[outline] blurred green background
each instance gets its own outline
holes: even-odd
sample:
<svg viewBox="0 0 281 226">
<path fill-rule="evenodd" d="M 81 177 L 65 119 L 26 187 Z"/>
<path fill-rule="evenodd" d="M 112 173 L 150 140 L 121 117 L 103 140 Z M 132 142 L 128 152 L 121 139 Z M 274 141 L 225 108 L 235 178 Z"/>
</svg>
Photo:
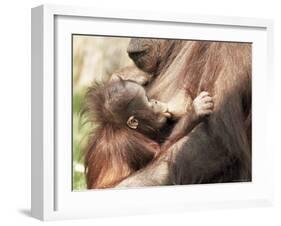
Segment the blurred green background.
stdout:
<svg viewBox="0 0 281 226">
<path fill-rule="evenodd" d="M 92 83 L 96 81 L 100 82 L 108 80 L 110 76 L 114 71 L 126 66 L 133 64 L 127 55 L 126 50 L 130 38 L 99 37 L 97 36 L 91 36 L 73 35 L 73 114 L 73 186 L 73 190 L 81 190 L 86 189 L 85 176 L 84 178 L 83 149 L 87 141 L 89 132 L 95 125 L 86 124 L 82 125 L 84 119 L 79 116 L 83 105 L 84 97 L 86 90 Z"/>
</svg>

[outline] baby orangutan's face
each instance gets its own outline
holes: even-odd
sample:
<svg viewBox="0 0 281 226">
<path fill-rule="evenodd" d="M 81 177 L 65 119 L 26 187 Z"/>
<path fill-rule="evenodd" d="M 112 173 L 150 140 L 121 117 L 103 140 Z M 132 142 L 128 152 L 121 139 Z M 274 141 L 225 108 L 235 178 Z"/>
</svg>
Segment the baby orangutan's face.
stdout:
<svg viewBox="0 0 281 226">
<path fill-rule="evenodd" d="M 127 122 L 128 126 L 135 129 L 138 125 L 139 121 L 139 119 L 145 120 L 146 122 L 150 122 L 152 127 L 155 128 L 160 128 L 166 123 L 167 119 L 171 117 L 171 113 L 168 111 L 168 107 L 167 104 L 153 99 L 149 99 L 146 94 L 146 92 L 144 88 L 138 84 L 133 82 L 126 82 L 126 88 L 131 91 L 128 93 L 134 94 L 134 96 L 128 108 L 129 113 L 131 113 L 129 118 Z M 143 114 L 139 115 L 138 116 L 133 113 L 137 111 L 138 112 L 143 112 Z"/>
</svg>

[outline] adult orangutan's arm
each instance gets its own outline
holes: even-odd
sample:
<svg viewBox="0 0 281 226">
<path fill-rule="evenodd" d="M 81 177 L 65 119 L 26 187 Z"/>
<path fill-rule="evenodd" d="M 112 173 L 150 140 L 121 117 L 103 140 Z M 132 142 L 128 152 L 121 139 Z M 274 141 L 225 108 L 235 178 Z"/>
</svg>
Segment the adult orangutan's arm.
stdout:
<svg viewBox="0 0 281 226">
<path fill-rule="evenodd" d="M 145 168 L 137 172 L 125 179 L 120 183 L 116 186 L 116 188 L 127 187 L 138 187 L 149 186 L 166 185 L 170 184 L 169 179 L 169 171 L 168 162 L 163 158 L 159 159 L 151 164 Z"/>
<path fill-rule="evenodd" d="M 175 156 L 182 146 L 183 143 L 187 140 L 187 136 L 185 136 L 176 143 L 173 145 L 166 151 L 157 159 L 152 163 L 145 168 L 139 171 L 138 171 L 125 179 L 116 186 L 116 188 L 129 187 L 135 187 L 152 186 L 169 185 L 173 184 L 170 178 L 170 169 L 169 162 L 173 160 Z"/>
</svg>

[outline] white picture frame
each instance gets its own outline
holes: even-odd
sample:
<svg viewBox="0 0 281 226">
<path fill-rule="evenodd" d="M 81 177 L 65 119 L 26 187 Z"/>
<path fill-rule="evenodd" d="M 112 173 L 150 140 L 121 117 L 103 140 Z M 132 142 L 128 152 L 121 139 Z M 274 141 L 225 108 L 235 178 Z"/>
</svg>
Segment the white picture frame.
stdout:
<svg viewBox="0 0 281 226">
<path fill-rule="evenodd" d="M 43 5 L 32 9 L 32 187 L 32 193 L 31 210 L 32 216 L 42 220 L 49 220 L 138 214 L 182 211 L 199 209 L 220 208 L 249 207 L 271 205 L 273 200 L 272 158 L 273 154 L 266 139 L 267 130 L 266 119 L 269 115 L 267 108 L 270 104 L 267 100 L 272 92 L 271 87 L 273 80 L 273 24 L 271 20 L 249 18 L 193 15 L 145 12 L 127 12 L 65 6 Z M 139 188 L 98 190 L 79 192 L 72 192 L 71 187 L 71 143 L 70 136 L 71 126 L 69 111 L 70 96 L 65 99 L 65 95 L 71 90 L 71 84 L 69 79 L 71 58 L 70 33 L 127 36 L 156 37 L 232 41 L 253 42 L 253 118 L 253 181 L 248 184 L 238 183 Z M 59 115 L 69 115 L 64 118 Z"/>
</svg>

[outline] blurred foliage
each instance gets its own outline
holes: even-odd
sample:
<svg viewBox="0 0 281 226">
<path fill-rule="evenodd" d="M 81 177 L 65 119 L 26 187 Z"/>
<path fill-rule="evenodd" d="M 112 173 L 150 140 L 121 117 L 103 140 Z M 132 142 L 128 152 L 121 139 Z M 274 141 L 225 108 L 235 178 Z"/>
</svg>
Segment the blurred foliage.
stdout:
<svg viewBox="0 0 281 226">
<path fill-rule="evenodd" d="M 118 38 L 106 37 L 88 36 L 74 35 L 73 38 L 73 190 L 82 190 L 86 188 L 84 173 L 84 162 L 83 149 L 87 143 L 88 133 L 95 125 L 83 124 L 86 120 L 79 115 L 83 106 L 84 96 L 87 89 L 92 83 L 97 81 L 100 82 L 107 81 L 109 77 L 114 71 L 131 64 L 133 64 L 127 55 L 126 50 L 129 40 L 128 38 Z"/>
</svg>

